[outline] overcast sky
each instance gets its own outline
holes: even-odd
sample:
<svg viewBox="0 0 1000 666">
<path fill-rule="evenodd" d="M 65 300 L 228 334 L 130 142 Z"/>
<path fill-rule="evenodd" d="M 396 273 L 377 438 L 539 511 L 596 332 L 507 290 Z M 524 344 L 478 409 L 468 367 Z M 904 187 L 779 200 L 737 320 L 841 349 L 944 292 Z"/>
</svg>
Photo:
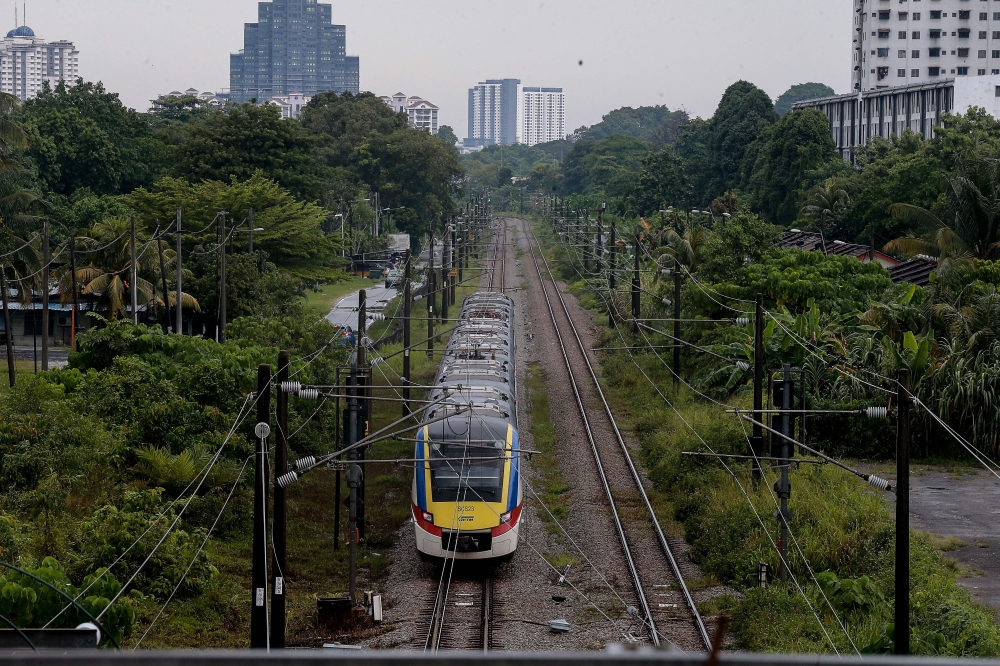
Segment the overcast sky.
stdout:
<svg viewBox="0 0 1000 666">
<path fill-rule="evenodd" d="M 605 113 L 618 107 L 662 104 L 710 117 L 726 87 L 741 77 L 761 87 L 774 98 L 794 83 L 820 81 L 843 93 L 850 87 L 851 0 L 425 0 L 416 3 L 399 0 L 333 1 L 333 22 L 347 25 L 347 52 L 360 57 L 361 89 L 387 95 L 398 91 L 423 97 L 440 106 L 440 123 L 453 126 L 460 139 L 467 134 L 467 88 L 486 78 L 519 78 L 524 85 L 562 87 L 566 93 L 567 131 L 598 122 Z M 215 91 L 228 87 L 229 53 L 242 49 L 243 23 L 256 21 L 256 0 L 27 0 L 27 24 L 44 38 L 73 40 L 80 52 L 80 73 L 87 80 L 101 80 L 128 105 L 144 111 L 158 94 L 191 87 Z M 15 2 L 0 0 L 0 26 L 5 31 L 13 27 Z"/>
</svg>

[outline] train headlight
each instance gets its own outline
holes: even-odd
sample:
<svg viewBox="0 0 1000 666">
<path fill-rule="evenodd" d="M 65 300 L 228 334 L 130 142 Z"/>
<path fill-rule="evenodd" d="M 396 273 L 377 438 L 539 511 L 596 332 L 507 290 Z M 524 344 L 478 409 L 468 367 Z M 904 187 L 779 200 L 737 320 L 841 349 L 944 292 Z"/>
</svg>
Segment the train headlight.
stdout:
<svg viewBox="0 0 1000 666">
<path fill-rule="evenodd" d="M 503 524 L 510 522 L 510 521 L 512 517 L 512 512 L 508 512 L 503 514 L 500 516 L 500 523 Z"/>
<path fill-rule="evenodd" d="M 422 511 L 422 518 L 425 522 L 433 524 L 434 519 L 433 514 L 430 513 L 425 511 Z"/>
</svg>

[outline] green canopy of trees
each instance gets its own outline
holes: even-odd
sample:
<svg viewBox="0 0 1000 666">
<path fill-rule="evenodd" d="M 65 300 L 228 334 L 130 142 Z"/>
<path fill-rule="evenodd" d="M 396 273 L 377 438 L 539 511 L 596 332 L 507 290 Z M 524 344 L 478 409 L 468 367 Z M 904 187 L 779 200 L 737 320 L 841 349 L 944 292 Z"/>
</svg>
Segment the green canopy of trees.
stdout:
<svg viewBox="0 0 1000 666">
<path fill-rule="evenodd" d="M 804 100 L 813 99 L 835 95 L 833 88 L 821 83 L 810 82 L 793 85 L 775 100 L 775 111 L 782 117 L 790 110 L 793 103 Z"/>
<path fill-rule="evenodd" d="M 688 114 L 682 110 L 671 111 L 668 107 L 661 105 L 656 106 L 624 107 L 614 110 L 602 117 L 602 121 L 589 127 L 580 127 L 574 134 L 574 138 L 602 140 L 617 134 L 623 134 L 657 146 L 674 143 L 680 135 L 681 129 L 688 121 Z"/>
</svg>

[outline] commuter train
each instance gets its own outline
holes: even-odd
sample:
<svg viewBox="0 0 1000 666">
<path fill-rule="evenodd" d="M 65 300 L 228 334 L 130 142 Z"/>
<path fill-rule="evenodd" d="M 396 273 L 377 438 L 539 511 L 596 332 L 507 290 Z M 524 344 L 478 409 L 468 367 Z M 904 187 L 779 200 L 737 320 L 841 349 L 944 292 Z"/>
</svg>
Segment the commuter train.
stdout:
<svg viewBox="0 0 1000 666">
<path fill-rule="evenodd" d="M 481 292 L 465 299 L 429 396 L 432 405 L 426 409 L 416 437 L 415 470 L 411 494 L 417 552 L 425 559 L 483 560 L 512 557 L 517 545 L 523 498 L 519 466 L 519 442 L 516 417 L 514 306 L 512 299 L 497 292 Z"/>
</svg>

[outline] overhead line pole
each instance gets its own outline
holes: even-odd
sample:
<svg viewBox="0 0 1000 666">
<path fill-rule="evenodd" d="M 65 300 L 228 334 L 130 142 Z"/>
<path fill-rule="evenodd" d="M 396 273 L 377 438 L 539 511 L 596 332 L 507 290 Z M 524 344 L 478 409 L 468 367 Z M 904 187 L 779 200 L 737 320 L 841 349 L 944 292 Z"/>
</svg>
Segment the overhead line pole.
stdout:
<svg viewBox="0 0 1000 666">
<path fill-rule="evenodd" d="M 183 334 L 183 323 L 182 302 L 181 298 L 182 290 L 182 212 L 180 208 L 176 208 L 176 283 L 175 287 L 176 299 L 176 334 Z"/>
<path fill-rule="evenodd" d="M 135 229 L 135 219 L 133 215 L 129 220 L 130 243 L 130 281 L 129 288 L 131 297 L 132 319 L 133 326 L 138 324 L 138 311 L 137 278 L 136 234 Z"/>
<path fill-rule="evenodd" d="M 256 400 L 256 412 L 257 424 L 254 430 L 256 451 L 255 456 L 255 474 L 253 516 L 253 540 L 252 551 L 250 648 L 267 648 L 269 643 L 266 597 L 268 581 L 267 576 L 267 520 L 268 490 L 267 459 L 270 413 L 270 396 L 271 368 L 269 364 L 261 364 L 258 368 L 258 376 Z"/>
<path fill-rule="evenodd" d="M 897 447 L 895 538 L 894 605 L 894 653 L 898 655 L 906 655 L 910 654 L 909 597 L 910 590 L 909 537 L 909 412 L 910 398 L 907 387 L 909 378 L 907 369 L 900 369 L 898 377 L 897 402 Z"/>
<path fill-rule="evenodd" d="M 288 471 L 288 395 L 282 388 L 282 383 L 288 380 L 290 355 L 288 351 L 280 350 L 278 357 L 276 412 L 277 428 L 274 453 L 274 483 L 272 541 L 273 548 L 271 612 L 270 633 L 270 646 L 276 648 L 285 648 L 286 616 L 286 603 L 284 573 L 286 567 L 287 527 L 286 490 L 277 483 L 277 479 Z"/>
</svg>

